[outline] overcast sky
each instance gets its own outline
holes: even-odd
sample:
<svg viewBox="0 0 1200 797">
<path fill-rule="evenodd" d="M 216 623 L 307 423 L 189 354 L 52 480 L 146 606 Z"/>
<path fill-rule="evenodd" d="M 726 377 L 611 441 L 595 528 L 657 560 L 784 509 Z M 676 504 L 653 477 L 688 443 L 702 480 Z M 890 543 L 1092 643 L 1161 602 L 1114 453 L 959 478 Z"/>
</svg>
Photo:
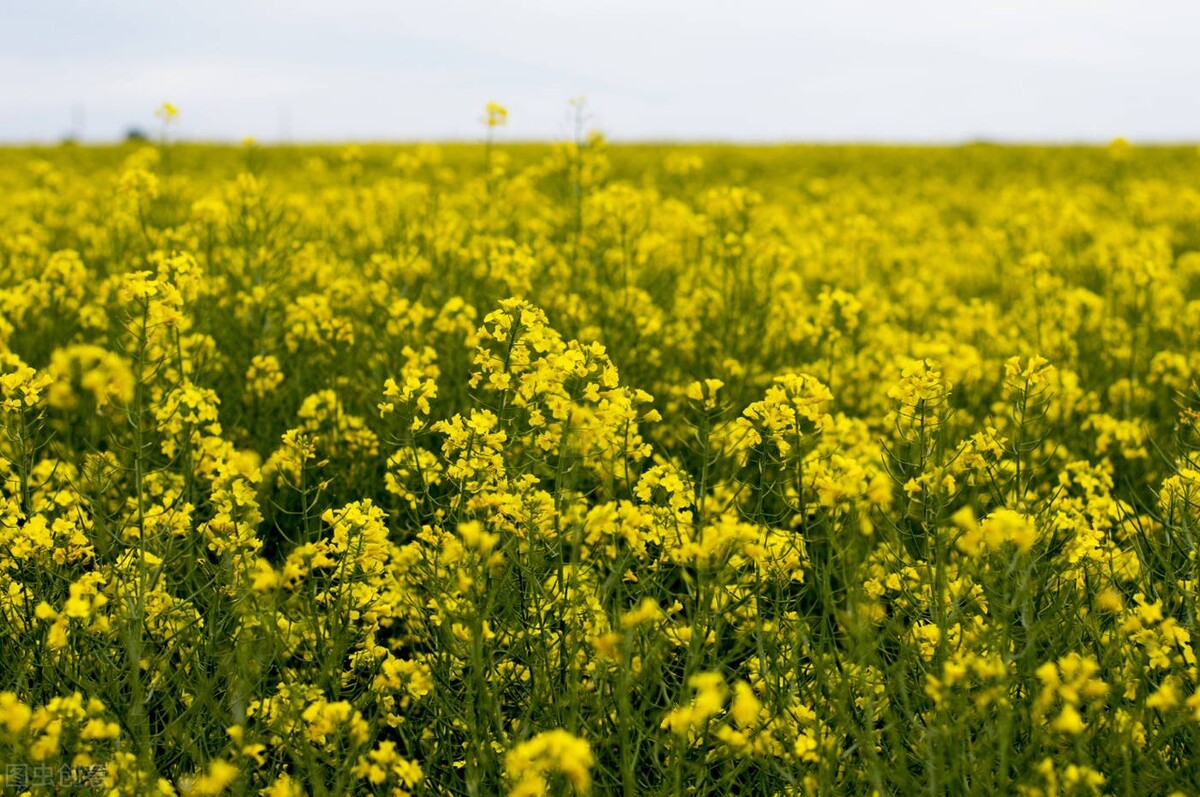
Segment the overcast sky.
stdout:
<svg viewBox="0 0 1200 797">
<path fill-rule="evenodd" d="M 558 138 L 570 133 L 568 99 L 584 95 L 595 126 L 617 139 L 960 141 L 978 139 L 1027 140 L 1200 140 L 1200 2 L 1035 0 L 996 3 L 965 0 L 854 1 L 552 0 L 325 0 L 0 0 L 0 141 L 56 140 L 73 131 L 93 140 L 118 139 L 130 125 L 156 130 L 153 109 L 166 99 L 179 106 L 178 136 L 207 139 L 307 140 L 480 138 L 482 105 L 496 99 L 511 110 L 507 139 Z"/>
</svg>

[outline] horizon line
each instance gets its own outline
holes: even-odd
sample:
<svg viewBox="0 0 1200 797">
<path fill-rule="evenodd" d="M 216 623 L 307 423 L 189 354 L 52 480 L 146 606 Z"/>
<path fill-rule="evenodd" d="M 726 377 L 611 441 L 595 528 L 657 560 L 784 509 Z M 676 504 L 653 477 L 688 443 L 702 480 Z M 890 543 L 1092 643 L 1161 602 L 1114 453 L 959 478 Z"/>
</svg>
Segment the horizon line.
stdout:
<svg viewBox="0 0 1200 797">
<path fill-rule="evenodd" d="M 935 138 L 881 137 L 745 138 L 723 137 L 612 137 L 605 135 L 604 143 L 621 146 L 715 146 L 755 148 L 784 147 L 833 147 L 837 146 L 943 148 L 978 146 L 1016 147 L 1105 147 L 1122 140 L 1129 145 L 1162 148 L 1200 146 L 1200 134 L 1196 138 L 1162 137 L 1050 137 L 1046 138 L 990 136 Z M 393 138 L 363 137 L 296 139 L 223 136 L 219 137 L 170 137 L 165 143 L 169 145 L 203 146 L 236 148 L 245 147 L 247 140 L 260 147 L 387 146 L 484 146 L 487 140 L 476 137 L 399 137 Z M 0 139 L 0 149 L 80 147 L 117 147 L 139 143 L 161 146 L 164 140 L 151 134 L 141 138 L 75 138 L 65 135 L 60 138 Z M 531 136 L 514 139 L 496 138 L 491 146 L 549 146 L 573 142 L 564 138 Z"/>
</svg>

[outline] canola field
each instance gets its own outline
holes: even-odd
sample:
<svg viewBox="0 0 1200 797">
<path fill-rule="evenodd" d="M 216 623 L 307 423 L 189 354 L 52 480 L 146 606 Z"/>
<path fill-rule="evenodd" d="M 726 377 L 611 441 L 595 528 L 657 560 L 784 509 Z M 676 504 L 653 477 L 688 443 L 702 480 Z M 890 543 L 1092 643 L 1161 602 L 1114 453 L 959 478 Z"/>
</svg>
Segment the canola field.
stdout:
<svg viewBox="0 0 1200 797">
<path fill-rule="evenodd" d="M 1200 157 L 1194 147 L 819 147 L 615 146 L 596 137 L 564 145 L 281 147 L 155 144 L 0 151 L 0 793 L 147 795 L 1072 795 L 1200 795 L 1200 677 L 1196 657 L 1200 521 Z"/>
</svg>

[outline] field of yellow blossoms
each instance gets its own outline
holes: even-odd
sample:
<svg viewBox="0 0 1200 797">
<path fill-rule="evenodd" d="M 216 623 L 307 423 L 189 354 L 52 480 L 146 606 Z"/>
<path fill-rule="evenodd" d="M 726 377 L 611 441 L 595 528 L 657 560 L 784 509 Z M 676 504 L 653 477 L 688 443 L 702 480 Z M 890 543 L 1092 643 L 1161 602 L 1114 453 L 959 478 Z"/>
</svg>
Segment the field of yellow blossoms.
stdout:
<svg viewBox="0 0 1200 797">
<path fill-rule="evenodd" d="M 908 795 L 1200 795 L 1200 616 L 1200 157 L 1194 148 L 821 147 L 615 146 L 596 136 L 564 145 L 280 147 L 161 144 L 0 150 L 0 793 L 148 795 Z"/>
</svg>

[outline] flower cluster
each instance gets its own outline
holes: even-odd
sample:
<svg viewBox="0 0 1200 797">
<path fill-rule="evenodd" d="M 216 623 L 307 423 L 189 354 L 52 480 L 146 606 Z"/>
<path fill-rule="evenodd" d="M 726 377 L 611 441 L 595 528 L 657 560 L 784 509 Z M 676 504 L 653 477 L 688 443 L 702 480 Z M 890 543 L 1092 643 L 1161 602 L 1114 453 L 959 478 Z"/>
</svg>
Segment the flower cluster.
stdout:
<svg viewBox="0 0 1200 797">
<path fill-rule="evenodd" d="M 502 144 L 508 111 L 488 104 L 479 146 L 213 147 L 169 141 L 179 111 L 164 104 L 161 144 L 0 150 L 0 765 L 0 791 L 50 793 L 45 773 L 83 773 L 110 795 L 433 795 L 1200 794 L 1200 672 L 1194 646 L 1200 632 L 1200 158 L 1188 148 L 768 148 L 613 146 L 597 133 L 555 146 Z"/>
</svg>

